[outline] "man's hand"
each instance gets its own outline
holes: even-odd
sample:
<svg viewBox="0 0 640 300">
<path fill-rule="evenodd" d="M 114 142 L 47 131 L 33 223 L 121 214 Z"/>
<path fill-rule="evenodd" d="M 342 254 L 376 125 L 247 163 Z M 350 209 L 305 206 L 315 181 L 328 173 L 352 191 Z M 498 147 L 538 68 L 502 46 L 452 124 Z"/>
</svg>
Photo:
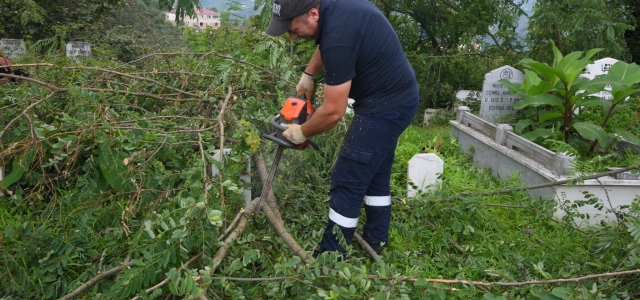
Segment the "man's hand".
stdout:
<svg viewBox="0 0 640 300">
<path fill-rule="evenodd" d="M 306 141 L 307 138 L 304 136 L 301 130 L 301 125 L 295 124 L 290 124 L 286 125 L 287 129 L 283 132 L 283 136 L 293 143 L 296 144 L 300 144 Z"/>
<path fill-rule="evenodd" d="M 306 99 L 311 99 L 313 92 L 315 88 L 314 85 L 314 81 L 315 77 L 305 72 L 304 71 L 299 82 L 296 87 L 296 93 L 299 98 L 302 94 L 306 94 Z"/>
</svg>

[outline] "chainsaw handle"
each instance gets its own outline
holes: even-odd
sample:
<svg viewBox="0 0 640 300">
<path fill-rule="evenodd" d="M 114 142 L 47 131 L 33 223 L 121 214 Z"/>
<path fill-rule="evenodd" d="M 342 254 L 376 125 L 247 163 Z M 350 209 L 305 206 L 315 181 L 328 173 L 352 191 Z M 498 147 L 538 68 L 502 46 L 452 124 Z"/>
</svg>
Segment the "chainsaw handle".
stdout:
<svg viewBox="0 0 640 300">
<path fill-rule="evenodd" d="M 275 117 L 271 119 L 270 124 L 275 128 L 283 132 L 288 129 L 286 128 L 288 127 L 283 126 L 277 122 L 280 116 L 278 115 L 275 116 Z M 312 140 L 311 139 L 307 139 L 306 142 L 307 143 L 315 150 L 319 150 L 319 146 Z"/>
</svg>

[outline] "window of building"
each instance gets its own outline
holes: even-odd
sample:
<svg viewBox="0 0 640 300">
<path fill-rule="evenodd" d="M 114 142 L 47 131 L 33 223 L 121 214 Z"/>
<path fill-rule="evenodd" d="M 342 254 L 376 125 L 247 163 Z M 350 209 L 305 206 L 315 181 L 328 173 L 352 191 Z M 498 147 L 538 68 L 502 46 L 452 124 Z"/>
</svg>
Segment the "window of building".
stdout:
<svg viewBox="0 0 640 300">
<path fill-rule="evenodd" d="M 203 26 L 203 22 L 200 22 L 200 26 Z"/>
</svg>

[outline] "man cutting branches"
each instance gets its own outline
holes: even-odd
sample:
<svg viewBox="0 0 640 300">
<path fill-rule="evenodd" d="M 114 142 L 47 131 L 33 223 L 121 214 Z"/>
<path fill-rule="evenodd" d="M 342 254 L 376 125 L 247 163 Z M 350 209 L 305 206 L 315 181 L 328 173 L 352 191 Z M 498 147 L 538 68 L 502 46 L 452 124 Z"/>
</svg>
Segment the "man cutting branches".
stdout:
<svg viewBox="0 0 640 300">
<path fill-rule="evenodd" d="M 331 196 L 328 223 L 321 241 L 314 254 L 329 251 L 345 252 L 333 231 L 334 226 L 338 226 L 349 245 L 356 230 L 363 201 L 366 215 L 363 237 L 379 255 L 387 245 L 391 214 L 390 179 L 395 150 L 399 136 L 411 122 L 419 102 L 418 87 L 413 69 L 406 58 L 396 33 L 386 18 L 377 7 L 365 0 L 274 0 L 272 18 L 265 32 L 276 37 L 288 32 L 291 39 L 314 40 L 318 46 L 296 87 L 297 95 L 310 94 L 316 73 L 325 68 L 325 99 L 312 118 L 302 125 L 290 125 L 283 135 L 292 142 L 298 144 L 335 126 L 345 113 L 348 97 L 355 99 L 354 108 L 355 115 L 349 127 L 341 147 L 337 161 L 332 172 L 330 192 Z"/>
</svg>

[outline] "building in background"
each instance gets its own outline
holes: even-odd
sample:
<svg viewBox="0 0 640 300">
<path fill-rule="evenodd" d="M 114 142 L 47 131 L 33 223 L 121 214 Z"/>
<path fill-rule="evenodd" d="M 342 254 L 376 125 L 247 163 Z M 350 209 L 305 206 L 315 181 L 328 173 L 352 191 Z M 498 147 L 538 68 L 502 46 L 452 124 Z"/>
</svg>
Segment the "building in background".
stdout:
<svg viewBox="0 0 640 300">
<path fill-rule="evenodd" d="M 183 21 L 185 26 L 198 28 L 203 29 L 210 27 L 216 29 L 220 27 L 220 13 L 205 9 L 195 9 L 196 14 L 193 18 L 187 15 L 185 16 Z M 176 14 L 175 10 L 172 10 L 164 13 L 166 20 L 171 22 L 176 26 Z"/>
</svg>

